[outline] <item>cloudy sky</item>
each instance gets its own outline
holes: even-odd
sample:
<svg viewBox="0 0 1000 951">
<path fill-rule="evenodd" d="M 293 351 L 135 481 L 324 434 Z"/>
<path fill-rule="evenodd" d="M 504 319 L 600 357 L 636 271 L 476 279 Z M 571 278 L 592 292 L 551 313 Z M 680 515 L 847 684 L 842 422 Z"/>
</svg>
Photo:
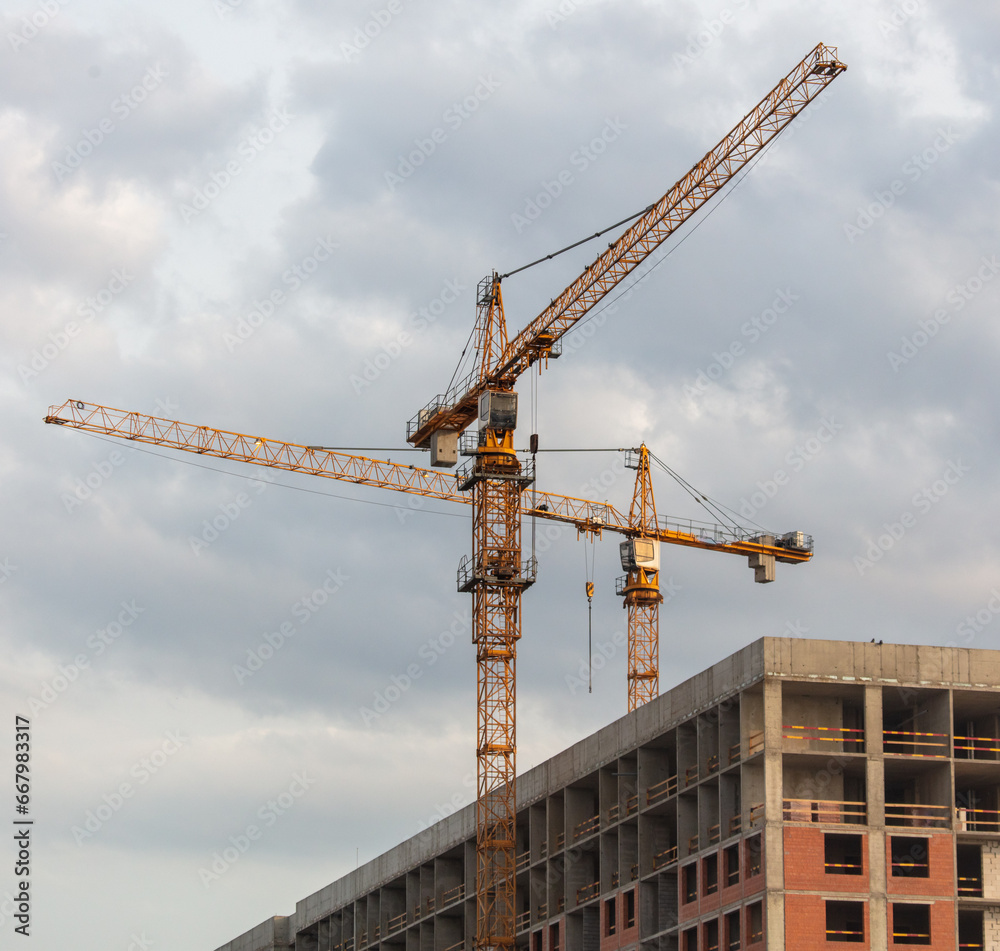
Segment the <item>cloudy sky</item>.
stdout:
<svg viewBox="0 0 1000 951">
<path fill-rule="evenodd" d="M 814 563 L 778 567 L 777 584 L 756 586 L 744 559 L 678 548 L 664 551 L 664 578 L 674 592 L 661 613 L 661 687 L 675 684 L 764 634 L 997 647 L 1000 551 L 996 540 L 1000 254 L 997 105 L 999 12 L 985 3 L 735 0 L 717 3 L 574 0 L 511 3 L 188 0 L 155 5 L 96 0 L 7 0 L 0 22 L 0 281 L 2 353 L 0 688 L 9 726 L 0 753 L 10 775 L 16 714 L 32 720 L 32 929 L 37 949 L 209 951 L 469 801 L 476 717 L 468 596 L 455 592 L 455 566 L 471 545 L 468 515 L 439 502 L 413 508 L 404 496 L 107 440 L 42 424 L 48 406 L 70 398 L 298 443 L 378 449 L 380 457 L 427 464 L 405 449 L 405 421 L 448 384 L 472 327 L 476 281 L 553 251 L 653 202 L 819 41 L 836 46 L 849 68 L 724 198 L 663 252 L 615 313 L 597 317 L 538 381 L 534 406 L 542 448 L 607 450 L 642 443 L 699 489 L 767 528 L 815 535 Z M 519 766 L 526 769 L 626 712 L 616 538 L 590 545 L 539 525 L 540 582 L 525 595 L 519 670 Z M 615 451 L 540 455 L 539 486 L 627 505 L 633 477 Z M 521 328 L 599 252 L 598 242 L 504 282 L 508 323 Z M 697 519 L 705 514 L 662 473 L 656 476 L 659 512 Z M 9 838 L 0 876 L 3 934 L 12 932 L 13 855 Z M 595 576 L 593 692 L 588 694 L 586 578 Z M 218 858 L 256 824 L 262 834 L 230 864 Z M 532 385 L 523 381 L 521 445 L 526 445 Z"/>
</svg>

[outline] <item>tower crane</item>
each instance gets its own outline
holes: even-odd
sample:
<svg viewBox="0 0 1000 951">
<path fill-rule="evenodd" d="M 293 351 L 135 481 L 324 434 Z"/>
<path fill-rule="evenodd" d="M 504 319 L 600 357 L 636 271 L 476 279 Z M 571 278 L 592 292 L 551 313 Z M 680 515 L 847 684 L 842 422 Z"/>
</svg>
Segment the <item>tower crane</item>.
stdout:
<svg viewBox="0 0 1000 951">
<path fill-rule="evenodd" d="M 472 554 L 459 567 L 458 585 L 473 595 L 473 636 L 477 653 L 477 790 L 476 949 L 511 951 L 515 944 L 515 751 L 515 647 L 520 636 L 522 591 L 536 581 L 535 559 L 522 560 L 521 523 L 524 513 L 567 522 L 584 531 L 616 530 L 634 542 L 651 540 L 747 555 L 757 580 L 771 580 L 775 562 L 802 563 L 811 557 L 811 544 L 804 535 L 716 538 L 628 518 L 608 504 L 545 493 L 534 494 L 532 507 L 525 509 L 523 493 L 534 477 L 532 462 L 522 465 L 512 444 L 517 421 L 516 381 L 523 371 L 559 355 L 560 338 L 768 145 L 845 67 L 834 48 L 819 43 L 739 123 L 657 202 L 650 206 L 589 267 L 516 336 L 508 340 L 498 272 L 480 284 L 477 294 L 476 340 L 479 362 L 471 375 L 425 405 L 407 425 L 407 441 L 414 447 L 430 449 L 432 467 L 455 466 L 460 435 L 478 419 L 478 436 L 467 450 L 473 457 L 455 476 L 385 461 L 181 423 L 72 400 L 50 410 L 44 421 L 122 438 L 468 504 L 472 506 Z M 644 599 L 650 594 L 648 570 Z"/>
<path fill-rule="evenodd" d="M 516 336 L 508 340 L 498 274 L 480 284 L 476 327 L 481 361 L 474 373 L 420 409 L 408 426 L 407 440 L 414 446 L 431 449 L 433 465 L 451 465 L 459 434 L 478 418 L 478 452 L 460 485 L 473 496 L 472 568 L 465 589 L 472 591 L 474 639 L 477 648 L 478 722 L 477 767 L 477 949 L 514 947 L 515 895 L 515 669 L 522 591 L 535 581 L 534 564 L 521 561 L 519 496 L 533 476 L 518 461 L 512 442 L 517 418 L 516 380 L 524 370 L 553 356 L 559 340 L 604 297 L 768 145 L 816 95 L 846 69 L 834 48 L 818 44 L 696 165 L 641 216 Z"/>
<path fill-rule="evenodd" d="M 637 470 L 628 520 L 627 539 L 620 544 L 621 565 L 626 574 L 616 580 L 616 593 L 624 598 L 623 607 L 627 610 L 628 652 L 628 708 L 630 712 L 658 696 L 659 605 L 664 601 L 659 589 L 660 554 L 659 546 L 664 537 L 664 530 L 674 523 L 676 531 L 683 524 L 670 519 L 658 521 L 651 477 L 650 452 L 644 442 L 639 448 L 626 451 L 625 467 Z M 744 552 L 759 584 L 775 581 L 775 562 L 789 560 L 788 551 L 812 552 L 812 537 L 796 531 L 779 536 L 762 533 L 756 535 L 723 525 L 686 521 L 687 532 L 716 550 L 731 550 L 725 542 L 737 539 L 749 540 L 761 546 L 759 550 Z"/>
<path fill-rule="evenodd" d="M 630 453 L 625 465 L 638 471 L 628 521 L 636 534 L 620 545 L 622 567 L 626 574 L 617 584 L 617 593 L 624 596 L 623 607 L 627 610 L 628 654 L 628 707 L 630 712 L 658 695 L 658 652 L 659 642 L 658 623 L 659 605 L 664 600 L 659 591 L 659 544 L 653 536 L 658 527 L 649 466 L 649 452 L 644 442 L 638 450 Z"/>
</svg>

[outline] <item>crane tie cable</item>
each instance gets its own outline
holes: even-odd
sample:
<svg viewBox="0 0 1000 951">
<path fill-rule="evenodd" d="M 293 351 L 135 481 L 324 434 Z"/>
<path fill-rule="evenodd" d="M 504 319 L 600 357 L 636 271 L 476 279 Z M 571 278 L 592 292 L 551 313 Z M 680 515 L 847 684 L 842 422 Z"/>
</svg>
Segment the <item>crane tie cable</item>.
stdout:
<svg viewBox="0 0 1000 951">
<path fill-rule="evenodd" d="M 610 231 L 647 213 L 655 207 L 655 203 L 589 236 L 579 240 L 563 248 L 504 274 L 500 275 L 499 280 L 501 280 L 556 257 L 605 234 Z"/>
</svg>

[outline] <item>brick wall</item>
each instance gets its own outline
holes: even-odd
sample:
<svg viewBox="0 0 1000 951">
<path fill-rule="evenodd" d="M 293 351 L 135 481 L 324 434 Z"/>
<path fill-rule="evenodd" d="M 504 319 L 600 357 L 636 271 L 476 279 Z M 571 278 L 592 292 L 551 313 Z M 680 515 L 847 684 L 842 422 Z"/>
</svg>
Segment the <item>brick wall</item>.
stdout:
<svg viewBox="0 0 1000 951">
<path fill-rule="evenodd" d="M 678 917 L 680 922 L 687 923 L 701 916 L 708 915 L 751 897 L 764 889 L 763 858 L 760 873 L 747 878 L 747 852 L 746 839 L 739 841 L 739 860 L 740 880 L 732 886 L 726 885 L 726 865 L 725 848 L 720 848 L 717 853 L 717 891 L 710 895 L 705 895 L 704 860 L 709 853 L 701 853 L 696 860 L 681 864 L 678 873 Z M 694 901 L 685 902 L 685 870 L 689 867 L 695 867 L 697 876 L 697 896 Z"/>
<path fill-rule="evenodd" d="M 956 936 L 955 901 L 935 901 L 930 904 L 931 943 L 918 946 L 933 951 L 955 951 Z M 892 940 L 893 920 L 892 898 L 888 910 L 888 920 L 890 936 L 889 941 L 889 948 L 904 951 L 910 951 L 915 945 L 903 942 L 897 944 Z M 896 902 L 901 901 L 897 895 Z"/>
<path fill-rule="evenodd" d="M 861 851 L 862 875 L 829 874 L 825 868 L 825 830 L 790 826 L 784 829 L 784 882 L 786 890 L 794 890 L 867 894 L 869 889 L 869 874 L 867 856 L 868 846 L 866 834 L 861 834 Z"/>
<path fill-rule="evenodd" d="M 894 896 L 934 897 L 938 896 L 955 898 L 954 838 L 949 832 L 917 836 L 896 836 L 891 833 L 886 834 L 886 860 L 889 873 L 886 888 L 891 901 Z M 891 851 L 893 837 L 904 842 L 914 842 L 910 852 L 916 861 L 925 861 L 928 865 L 928 877 L 892 874 Z M 926 857 L 920 858 L 922 854 L 921 842 L 923 838 L 927 841 Z"/>
<path fill-rule="evenodd" d="M 830 951 L 837 948 L 850 949 L 854 951 L 867 951 L 871 946 L 867 902 L 864 903 L 864 942 L 838 943 L 828 942 L 826 934 L 826 902 L 821 896 L 785 894 L 785 946 L 788 951 Z"/>
<path fill-rule="evenodd" d="M 609 911 L 607 900 L 611 895 L 602 895 L 600 907 L 600 947 L 601 951 L 629 951 L 637 946 L 639 931 L 639 901 L 638 886 L 634 885 L 614 893 L 615 903 L 614 934 L 608 935 Z M 630 893 L 634 895 L 634 918 L 631 927 L 627 923 L 627 896 Z M 567 951 L 563 941 L 563 946 L 559 951 Z"/>
</svg>

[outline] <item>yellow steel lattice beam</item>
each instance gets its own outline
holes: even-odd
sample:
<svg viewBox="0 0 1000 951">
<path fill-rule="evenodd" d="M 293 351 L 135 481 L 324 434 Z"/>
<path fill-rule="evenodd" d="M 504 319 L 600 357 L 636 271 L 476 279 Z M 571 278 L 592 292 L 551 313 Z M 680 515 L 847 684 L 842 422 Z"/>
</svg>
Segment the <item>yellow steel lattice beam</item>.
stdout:
<svg viewBox="0 0 1000 951">
<path fill-rule="evenodd" d="M 393 490 L 468 505 L 472 503 L 471 495 L 458 490 L 455 475 L 435 470 L 211 428 L 70 399 L 60 406 L 51 406 L 44 422 L 98 434 L 210 456 Z M 739 537 L 733 530 L 720 525 L 705 525 L 662 517 L 658 529 L 645 534 L 665 543 L 742 555 L 755 553 L 770 554 L 787 564 L 810 561 L 813 552 L 760 544 Z M 535 497 L 535 508 L 527 507 L 527 499 L 522 496 L 522 514 L 571 524 L 581 531 L 594 532 L 609 531 L 626 535 L 637 534 L 628 517 L 611 504 L 540 491 Z"/>
<path fill-rule="evenodd" d="M 433 432 L 440 430 L 462 431 L 476 418 L 479 394 L 490 388 L 511 388 L 521 373 L 551 350 L 551 346 L 658 247 L 764 149 L 846 66 L 838 60 L 836 48 L 818 44 L 713 148 L 694 167 L 629 228 L 509 343 L 488 376 L 461 381 L 452 391 L 435 399 L 410 422 L 407 440 L 415 446 L 425 446 Z"/>
</svg>

